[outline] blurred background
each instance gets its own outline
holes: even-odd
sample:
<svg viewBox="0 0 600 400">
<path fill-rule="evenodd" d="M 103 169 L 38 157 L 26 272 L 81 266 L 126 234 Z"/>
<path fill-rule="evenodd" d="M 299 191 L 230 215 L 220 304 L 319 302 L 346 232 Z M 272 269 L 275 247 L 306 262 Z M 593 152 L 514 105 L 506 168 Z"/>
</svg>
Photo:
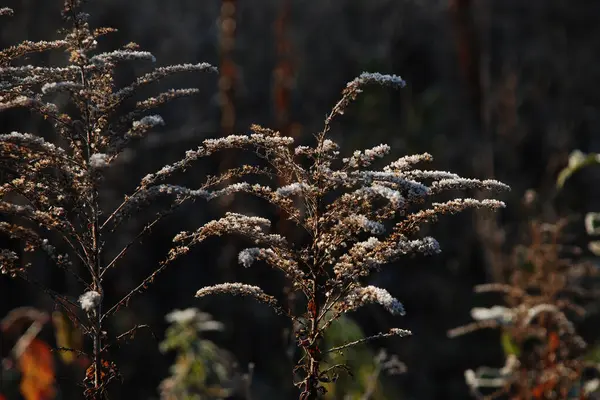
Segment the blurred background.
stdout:
<svg viewBox="0 0 600 400">
<path fill-rule="evenodd" d="M 347 82 L 364 71 L 399 74 L 408 84 L 399 92 L 370 87 L 335 125 L 333 136 L 346 152 L 388 143 L 394 157 L 427 151 L 435 157 L 432 168 L 451 171 L 467 177 L 499 179 L 513 187 L 510 193 L 501 195 L 508 208 L 496 215 L 469 213 L 444 218 L 425 232 L 439 239 L 444 253 L 430 258 L 411 258 L 390 266 L 370 278 L 372 284 L 386 288 L 406 306 L 407 316 L 393 318 L 378 307 L 354 314 L 337 335 L 371 334 L 394 327 L 411 329 L 413 337 L 378 341 L 347 355 L 358 372 L 353 379 L 340 381 L 331 398 L 359 398 L 372 378 L 382 380 L 374 399 L 470 399 L 463 371 L 483 365 L 503 366 L 504 356 L 498 331 L 485 330 L 451 340 L 446 331 L 469 322 L 473 306 L 490 306 L 489 299 L 473 293 L 473 285 L 506 279 L 503 261 L 516 245 L 527 241 L 527 222 L 534 219 L 552 222 L 563 216 L 573 220 L 572 241 L 584 249 L 580 256 L 595 264 L 598 258 L 588 251 L 583 219 L 587 212 L 600 211 L 600 168 L 579 171 L 558 191 L 555 182 L 574 148 L 587 153 L 600 151 L 600 3 L 595 0 L 480 0 L 255 0 L 251 1 L 217 0 L 95 0 L 86 5 L 94 26 L 112 26 L 119 30 L 102 41 L 100 49 L 112 49 L 132 41 L 156 55 L 158 65 L 205 62 L 218 66 L 221 74 L 179 75 L 154 86 L 153 94 L 174 87 L 200 87 L 202 96 L 177 101 L 159 110 L 167 125 L 135 145 L 124 160 L 108 172 L 103 199 L 107 211 L 133 190 L 142 177 L 179 158 L 205 138 L 247 131 L 252 122 L 278 129 L 302 143 L 311 139 Z M 159 399 L 159 384 L 168 377 L 177 352 L 159 350 L 169 324 L 164 317 L 173 310 L 197 307 L 222 324 L 222 330 L 201 333 L 226 352 L 227 376 L 238 374 L 243 381 L 250 371 L 253 399 L 297 399 L 293 386 L 286 320 L 253 301 L 223 296 L 195 300 L 195 291 L 206 285 L 234 280 L 259 286 L 279 298 L 285 298 L 283 278 L 262 264 L 246 269 L 236 264 L 243 242 L 222 238 L 207 242 L 162 273 L 156 282 L 110 322 L 111 335 L 147 323 L 151 329 L 137 332 L 135 339 L 115 346 L 113 356 L 124 380 L 111 388 L 112 399 Z M 127 256 L 128 264 L 113 275 L 108 295 L 122 296 L 138 284 L 167 253 L 173 235 L 194 228 L 230 209 L 278 217 L 258 201 L 240 197 L 207 206 L 200 202 L 188 205 L 165 220 Z M 2 5 L 15 9 L 15 17 L 0 21 L 0 42 L 4 48 L 20 41 L 59 38 L 61 0 L 4 0 Z M 0 316 L 27 305 L 49 314 L 57 308 L 41 290 L 27 283 L 0 275 Z M 199 162 L 177 180 L 187 186 L 196 188 L 207 174 L 235 165 L 240 158 L 237 154 Z M 33 267 L 40 283 L 76 298 L 82 290 L 64 274 L 39 262 Z M 0 114 L 1 131 L 37 132 L 40 123 L 23 111 Z M 56 368 L 56 397 L 79 398 L 74 369 L 63 361 Z M 107 247 L 117 249 L 128 242 L 150 219 L 158 204 L 129 222 Z M 598 313 L 593 309 L 576 324 L 591 347 L 600 337 Z M 380 348 L 402 361 L 402 372 L 389 375 L 374 370 Z M 59 339 L 53 323 L 46 324 L 39 337 L 54 347 Z M 39 57 L 39 63 L 65 63 L 65 54 L 55 53 Z M 123 72 L 123 83 L 145 70 L 142 65 Z M 15 379 L 3 371 L 3 386 Z M 3 338 L 2 355 L 7 354 L 9 339 Z"/>
</svg>

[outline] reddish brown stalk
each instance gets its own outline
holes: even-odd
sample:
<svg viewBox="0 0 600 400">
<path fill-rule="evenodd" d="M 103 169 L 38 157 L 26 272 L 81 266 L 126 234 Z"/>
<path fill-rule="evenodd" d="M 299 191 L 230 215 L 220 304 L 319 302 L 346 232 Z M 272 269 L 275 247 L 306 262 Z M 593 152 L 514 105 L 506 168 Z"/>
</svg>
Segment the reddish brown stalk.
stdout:
<svg viewBox="0 0 600 400">
<path fill-rule="evenodd" d="M 234 132 L 236 118 L 234 98 L 235 94 L 235 86 L 237 79 L 237 68 L 233 56 L 233 52 L 235 44 L 236 20 L 236 14 L 237 0 L 222 0 L 220 20 L 220 33 L 219 40 L 220 62 L 219 96 L 221 107 L 221 129 L 223 134 L 230 134 Z"/>
</svg>

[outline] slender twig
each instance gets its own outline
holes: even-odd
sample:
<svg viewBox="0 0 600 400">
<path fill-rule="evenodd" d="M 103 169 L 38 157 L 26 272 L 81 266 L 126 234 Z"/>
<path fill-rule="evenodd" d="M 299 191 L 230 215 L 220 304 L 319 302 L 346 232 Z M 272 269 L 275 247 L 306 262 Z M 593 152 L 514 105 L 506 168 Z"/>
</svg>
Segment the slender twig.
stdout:
<svg viewBox="0 0 600 400">
<path fill-rule="evenodd" d="M 139 241 L 141 237 L 150 232 L 151 229 L 165 216 L 173 212 L 179 206 L 184 202 L 190 198 L 188 196 L 177 201 L 177 203 L 171 206 L 171 208 L 158 214 L 158 215 L 152 222 L 148 224 L 137 234 L 135 238 L 126 244 L 121 250 L 103 269 L 100 275 L 101 279 L 108 270 L 116 264 L 116 262 L 124 256 L 130 247 Z"/>
<path fill-rule="evenodd" d="M 388 337 L 397 336 L 402 337 L 411 335 L 410 331 L 400 330 L 393 330 L 386 333 L 381 333 L 364 338 L 335 347 L 324 351 L 323 353 L 329 353 L 343 350 L 350 347 L 357 345 L 363 344 L 372 340 L 384 338 Z"/>
</svg>

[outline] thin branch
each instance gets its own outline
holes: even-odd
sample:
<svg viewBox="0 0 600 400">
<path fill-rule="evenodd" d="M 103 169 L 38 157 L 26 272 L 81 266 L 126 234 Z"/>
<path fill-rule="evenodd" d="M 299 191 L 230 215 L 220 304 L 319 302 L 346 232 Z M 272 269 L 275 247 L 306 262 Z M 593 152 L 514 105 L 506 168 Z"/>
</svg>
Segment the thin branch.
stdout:
<svg viewBox="0 0 600 400">
<path fill-rule="evenodd" d="M 410 331 L 399 329 L 393 329 L 386 333 L 381 333 L 351 342 L 345 344 L 337 347 L 332 348 L 323 352 L 324 353 L 328 353 L 342 350 L 356 345 L 363 344 L 370 341 L 377 339 L 389 337 L 394 336 L 404 337 L 409 336 L 412 334 Z"/>
<path fill-rule="evenodd" d="M 149 325 L 143 324 L 139 324 L 124 332 L 116 337 L 113 343 L 107 344 L 102 348 L 102 352 L 104 352 L 122 340 L 127 339 L 132 339 L 139 329 L 147 329 L 150 333 L 154 340 L 158 340 L 156 336 Z"/>
<path fill-rule="evenodd" d="M 175 209 L 191 197 L 185 197 L 178 200 L 178 204 L 172 205 L 170 209 L 162 212 L 149 224 L 144 227 L 136 236 L 135 238 L 128 243 L 122 249 L 101 272 L 100 277 L 102 278 L 107 271 L 116 264 L 116 262 L 124 256 L 130 247 L 138 241 L 141 237 L 150 232 L 154 225 L 155 225 L 165 216 L 175 211 Z"/>
</svg>

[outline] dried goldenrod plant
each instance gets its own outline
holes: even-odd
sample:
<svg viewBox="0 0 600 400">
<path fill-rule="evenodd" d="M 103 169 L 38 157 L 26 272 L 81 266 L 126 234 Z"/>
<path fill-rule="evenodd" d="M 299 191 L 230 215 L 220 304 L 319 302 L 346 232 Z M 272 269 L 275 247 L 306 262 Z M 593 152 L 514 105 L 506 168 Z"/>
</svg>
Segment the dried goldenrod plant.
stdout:
<svg viewBox="0 0 600 400">
<path fill-rule="evenodd" d="M 107 213 L 98 199 L 104 173 L 119 157 L 128 144 L 164 122 L 160 116 L 149 114 L 151 110 L 174 99 L 197 94 L 199 89 L 175 89 L 129 105 L 138 89 L 176 73 L 185 72 L 216 71 L 207 63 L 174 65 L 155 68 L 124 87 L 116 87 L 114 81 L 117 68 L 125 62 L 155 62 L 153 55 L 132 44 L 111 52 L 97 52 L 98 39 L 114 30 L 109 28 L 91 29 L 80 0 L 65 0 L 62 14 L 67 27 L 61 40 L 35 42 L 26 41 L 0 51 L 0 110 L 25 108 L 49 121 L 55 132 L 55 142 L 46 141 L 42 136 L 18 132 L 0 133 L 0 169 L 3 179 L 0 189 L 0 233 L 20 242 L 24 252 L 43 251 L 52 263 L 75 276 L 83 289 L 78 304 L 84 312 L 82 317 L 71 311 L 76 302 L 50 288 L 44 288 L 77 322 L 94 344 L 88 355 L 93 361 L 85 376 L 85 398 L 104 398 L 107 384 L 118 375 L 114 364 L 108 360 L 107 352 L 111 343 L 104 327 L 106 320 L 118 310 L 121 300 L 104 298 L 103 282 L 120 263 L 133 241 L 109 258 L 104 245 L 107 238 L 134 209 L 129 206 L 140 197 L 126 197 L 116 210 Z M 0 268 L 3 273 L 35 281 L 28 264 L 18 252 L 2 248 L 0 252 Z M 60 66 L 42 66 L 26 65 L 27 57 L 31 54 L 58 50 L 66 53 L 65 64 Z M 165 213 L 159 215 L 137 235 L 136 240 L 146 234 Z M 8 8 L 1 8 L 0 15 L 9 17 L 14 12 Z M 54 102 L 58 94 L 61 99 L 69 98 L 68 104 Z"/>
<path fill-rule="evenodd" d="M 137 189 L 112 211 L 106 212 L 98 198 L 104 171 L 117 160 L 129 143 L 163 122 L 162 117 L 147 112 L 175 98 L 197 94 L 197 89 L 176 89 L 136 103 L 133 110 L 126 110 L 128 101 L 139 88 L 177 72 L 215 70 L 206 63 L 158 67 L 127 86 L 116 89 L 114 82 L 116 68 L 124 61 L 155 61 L 153 56 L 130 44 L 119 50 L 96 54 L 97 39 L 113 30 L 106 28 L 91 30 L 79 0 L 65 0 L 63 15 L 69 26 L 64 39 L 48 42 L 25 42 L 0 52 L 0 110 L 23 106 L 49 120 L 66 148 L 35 135 L 15 132 L 0 135 L 0 167 L 7 181 L 0 188 L 0 213 L 9 221 L 0 223 L 0 232 L 22 242 L 24 252 L 44 251 L 56 266 L 72 273 L 83 286 L 79 304 L 86 317 L 70 314 L 92 340 L 91 363 L 85 378 L 86 398 L 104 398 L 107 384 L 117 376 L 117 369 L 106 355 L 110 345 L 104 323 L 167 266 L 208 237 L 234 233 L 248 238 L 255 246 L 239 252 L 239 262 L 247 268 L 259 259 L 281 271 L 305 300 L 301 310 L 286 309 L 259 287 L 237 283 L 225 283 L 198 290 L 197 297 L 220 293 L 251 296 L 290 318 L 294 325 L 301 355 L 297 368 L 301 399 L 316 399 L 324 390 L 322 383 L 334 380 L 343 365 L 323 366 L 323 355 L 379 338 L 407 335 L 411 332 L 398 328 L 333 348 L 321 348 L 322 335 L 332 323 L 346 313 L 370 303 L 379 303 L 394 315 L 404 315 L 404 306 L 384 289 L 364 284 L 364 280 L 381 266 L 407 255 L 436 253 L 441 250 L 435 238 L 418 236 L 421 225 L 435 221 L 440 215 L 457 213 L 469 208 L 501 209 L 502 201 L 462 198 L 439 202 L 427 201 L 434 195 L 451 190 L 505 190 L 509 187 L 495 180 L 464 179 L 450 172 L 415 169 L 416 164 L 432 160 L 428 153 L 403 157 L 378 170 L 368 169 L 391 151 L 385 144 L 342 157 L 337 144 L 328 137 L 332 124 L 369 83 L 401 88 L 405 83 L 400 77 L 367 72 L 350 82 L 327 118 L 323 130 L 315 135 L 314 146 L 294 146 L 293 139 L 259 126 L 252 126 L 252 134 L 205 140 L 198 149 L 188 151 L 183 159 L 143 178 Z M 270 219 L 230 212 L 192 232 L 182 232 L 175 237 L 175 247 L 153 273 L 122 299 L 106 299 L 103 284 L 135 240 L 107 259 L 106 238 L 143 205 L 154 202 L 158 196 L 174 195 L 173 208 L 160 214 L 137 235 L 135 241 L 147 233 L 167 212 L 189 200 L 199 198 L 207 200 L 241 192 L 256 196 L 277 207 L 283 216 L 305 233 L 308 240 L 295 244 L 269 231 Z M 249 149 L 265 161 L 240 166 L 208 178 L 202 186 L 194 189 L 163 183 L 173 172 L 188 168 L 195 160 L 229 149 Z M 23 65 L 16 62 L 27 54 L 64 49 L 70 57 L 65 66 L 54 67 Z M 3 249 L 0 254 L 2 272 L 35 281 L 17 252 Z M 74 301 L 47 288 L 47 292 L 69 312 Z M 67 95 L 71 109 L 65 109 L 48 99 L 58 93 Z M 275 188 L 263 183 L 250 183 L 251 176 L 273 180 Z M 0 14 L 12 14 L 5 7 Z"/>
<path fill-rule="evenodd" d="M 332 381 L 344 365 L 322 368 L 323 355 L 328 352 L 339 351 L 373 339 L 411 334 L 407 330 L 395 328 L 368 338 L 329 349 L 321 348 L 322 333 L 339 317 L 366 304 L 379 303 L 394 315 L 404 315 L 404 306 L 384 289 L 363 284 L 364 279 L 383 265 L 413 254 L 434 254 L 440 251 L 439 243 L 433 237 L 418 237 L 420 226 L 436 220 L 439 215 L 457 213 L 469 208 L 499 209 L 505 205 L 499 200 L 463 198 L 442 202 L 427 203 L 433 195 L 452 190 L 507 190 L 507 186 L 495 180 L 464 179 L 450 172 L 415 169 L 413 165 L 433 159 L 429 154 L 407 156 L 396 160 L 379 170 L 368 169 L 391 151 L 385 143 L 344 157 L 328 134 L 335 118 L 343 113 L 368 84 L 377 84 L 397 88 L 406 85 L 399 76 L 364 73 L 346 85 L 339 101 L 327 117 L 322 131 L 316 134 L 314 146 L 294 146 L 294 140 L 270 129 L 254 125 L 250 135 L 234 135 L 205 141 L 197 150 L 188 152 L 185 158 L 144 179 L 138 196 L 142 199 L 156 191 L 168 191 L 181 195 L 210 199 L 239 192 L 259 197 L 277 208 L 287 220 L 304 232 L 307 240 L 297 244 L 289 242 L 285 237 L 269 231 L 271 221 L 266 218 L 229 212 L 223 218 L 211 221 L 193 232 L 182 232 L 174 238 L 175 245 L 162 267 L 190 251 L 192 247 L 210 237 L 231 234 L 244 236 L 254 245 L 239 252 L 239 263 L 249 268 L 257 259 L 282 272 L 291 282 L 293 288 L 305 301 L 302 310 L 285 309 L 275 298 L 258 287 L 240 283 L 224 283 L 199 289 L 197 297 L 218 294 L 249 296 L 272 307 L 292 320 L 296 327 L 297 344 L 303 353 L 297 367 L 299 378 L 295 385 L 301 388 L 300 399 L 315 399 L 325 390 L 321 383 Z M 248 149 L 264 159 L 266 166 L 243 165 L 212 180 L 227 181 L 221 188 L 213 190 L 187 188 L 156 183 L 176 170 L 186 167 L 196 159 L 229 149 Z M 248 182 L 244 177 L 250 173 L 271 179 L 272 185 Z"/>
<path fill-rule="evenodd" d="M 501 368 L 483 367 L 465 372 L 465 379 L 475 397 L 481 399 L 507 398 L 530 399 L 587 399 L 597 390 L 599 383 L 597 366 L 585 360 L 587 345 L 576 331 L 573 320 L 586 315 L 586 307 L 598 296 L 593 284 L 597 272 L 591 264 L 577 261 L 581 250 L 574 246 L 565 245 L 560 237 L 568 220 L 564 219 L 555 224 L 530 222 L 530 243 L 516 247 L 507 270 L 509 274 L 506 282 L 483 284 L 475 287 L 476 293 L 496 293 L 502 296 L 504 304 L 485 308 L 477 307 L 472 309 L 471 314 L 475 322 L 449 331 L 449 336 L 454 337 L 485 328 L 494 328 L 502 330 L 501 340 L 506 358 L 505 365 Z"/>
</svg>

